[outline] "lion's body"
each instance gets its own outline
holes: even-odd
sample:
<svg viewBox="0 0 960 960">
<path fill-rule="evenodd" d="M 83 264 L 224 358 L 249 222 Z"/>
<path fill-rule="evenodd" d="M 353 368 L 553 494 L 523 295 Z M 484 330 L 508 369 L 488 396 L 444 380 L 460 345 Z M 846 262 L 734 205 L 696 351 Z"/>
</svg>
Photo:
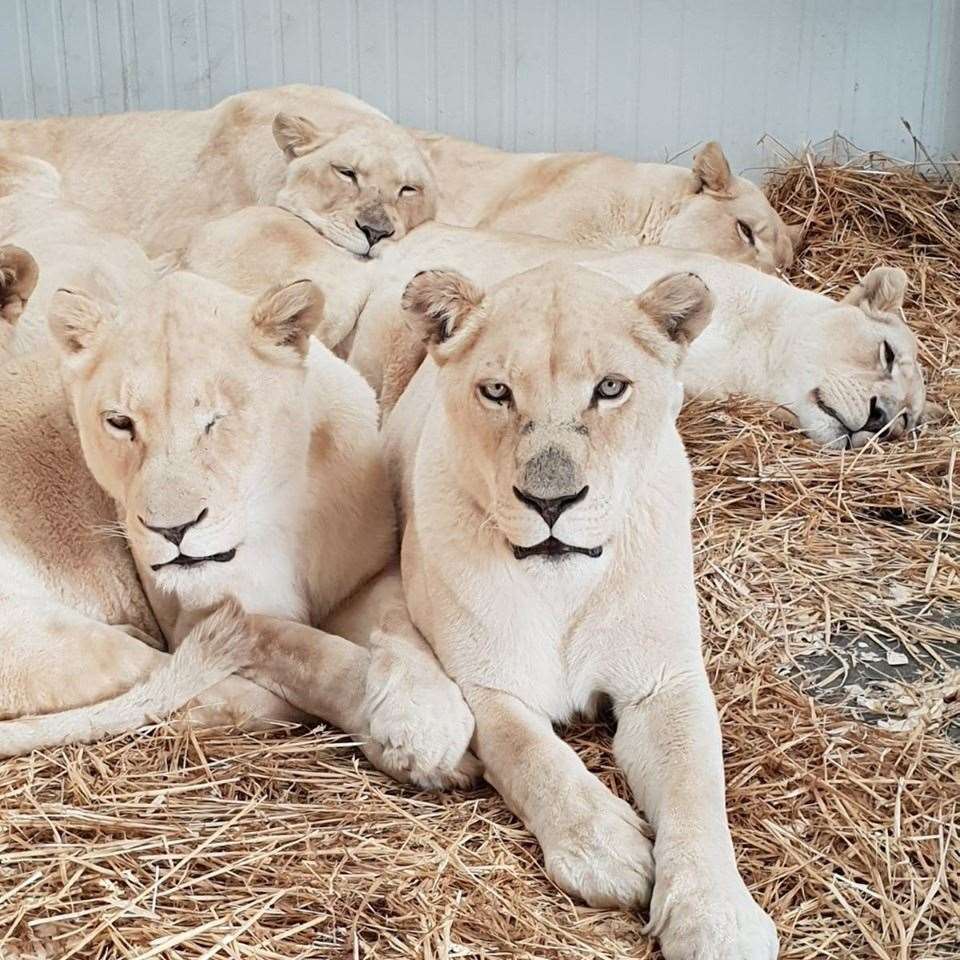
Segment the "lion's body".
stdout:
<svg viewBox="0 0 960 960">
<path fill-rule="evenodd" d="M 386 444 L 401 507 L 403 584 L 412 618 L 463 691 L 476 719 L 475 747 L 490 781 L 541 843 L 547 870 L 558 886 L 598 907 L 645 907 L 654 880 L 651 920 L 668 960 L 694 955 L 769 960 L 777 954 L 774 927 L 754 903 L 737 873 L 725 818 L 719 727 L 701 656 L 690 530 L 693 496 L 689 466 L 674 422 L 680 394 L 675 372 L 683 348 L 710 320 L 710 292 L 696 277 L 674 273 L 633 297 L 626 288 L 583 268 L 551 264 L 512 277 L 484 292 L 454 271 L 425 271 L 408 284 L 403 301 L 430 353 L 385 423 Z M 653 850 L 634 811 L 611 794 L 554 733 L 551 725 L 594 710 L 604 696 L 611 700 L 619 722 L 614 749 L 638 802 L 658 830 Z M 613 399 L 597 394 L 605 384 Z"/>
<path fill-rule="evenodd" d="M 840 408 L 845 396 L 851 409 L 840 411 L 853 429 L 867 420 L 872 396 L 891 414 L 907 413 L 907 423 L 894 423 L 888 432 L 896 436 L 921 421 L 925 396 L 915 339 L 898 313 L 903 292 L 873 310 L 863 301 L 854 304 L 797 288 L 784 281 L 709 255 L 665 248 L 644 247 L 618 253 L 590 250 L 541 238 L 431 225 L 423 226 L 381 258 L 374 291 L 366 301 L 350 351 L 350 361 L 376 389 L 386 410 L 396 400 L 424 354 L 399 304 L 404 286 L 417 271 L 447 267 L 457 269 L 482 285 L 491 285 L 527 269 L 552 261 L 578 264 L 608 276 L 637 293 L 659 277 L 678 269 L 699 275 L 715 295 L 714 319 L 707 331 L 692 344 L 683 361 L 681 379 L 688 395 L 719 399 L 742 394 L 788 410 L 814 441 L 827 444 L 847 436 L 810 399 L 815 389 L 830 392 L 829 405 Z M 882 370 L 879 353 L 884 338 L 894 346 L 898 358 L 895 371 Z M 851 429 L 857 443 L 865 442 L 874 431 Z M 883 267 L 868 276 L 884 276 Z"/>
<path fill-rule="evenodd" d="M 383 114 L 357 99 L 334 89 L 296 85 L 233 95 L 206 111 L 135 112 L 114 115 L 0 122 L 0 149 L 35 155 L 53 164 L 63 176 L 64 195 L 90 210 L 104 228 L 120 231 L 140 243 L 151 257 L 181 248 L 192 226 L 246 205 L 274 202 L 283 182 L 286 164 L 270 127 L 279 110 L 316 116 L 330 135 L 357 124 L 390 125 Z"/>
<path fill-rule="evenodd" d="M 322 296 L 308 280 L 273 289 L 256 301 L 192 274 L 175 273 L 126 295 L 116 305 L 78 292 L 58 291 L 49 307 L 51 331 L 62 356 L 59 366 L 49 352 L 15 359 L 3 370 L 5 401 L 0 413 L 4 489 L 0 552 L 8 577 L 0 589 L 0 716 L 23 718 L 0 724 L 0 755 L 101 735 L 131 716 L 134 725 L 155 710 L 171 710 L 224 676 L 223 682 L 204 693 L 202 721 L 320 717 L 366 739 L 370 757 L 392 773 L 430 784 L 469 777 L 460 767 L 473 725 L 467 709 L 404 617 L 398 575 L 388 567 L 395 551 L 394 516 L 381 454 L 376 398 L 360 376 L 309 335 L 322 319 Z M 255 626 L 229 657 L 210 656 L 207 611 L 228 600 L 239 602 Z M 131 715 L 128 696 L 108 700 L 136 683 L 146 684 Z M 152 680 L 164 670 L 177 676 L 176 693 Z M 405 707 L 412 683 L 421 685 L 416 707 Z M 233 657 L 251 679 L 229 677 Z M 159 651 L 140 641 L 149 634 Z"/>
<path fill-rule="evenodd" d="M 617 250 L 652 244 L 697 250 L 756 266 L 768 272 L 790 265 L 796 231 L 787 228 L 757 187 L 745 179 L 733 176 L 717 144 L 708 144 L 694 162 L 693 170 L 670 164 L 636 163 L 610 155 L 590 153 L 513 153 L 446 136 L 421 132 L 417 136 L 434 170 L 440 189 L 437 220 L 451 225 L 540 235 L 586 246 Z M 751 231 L 746 237 L 738 233 L 738 220 Z"/>
</svg>

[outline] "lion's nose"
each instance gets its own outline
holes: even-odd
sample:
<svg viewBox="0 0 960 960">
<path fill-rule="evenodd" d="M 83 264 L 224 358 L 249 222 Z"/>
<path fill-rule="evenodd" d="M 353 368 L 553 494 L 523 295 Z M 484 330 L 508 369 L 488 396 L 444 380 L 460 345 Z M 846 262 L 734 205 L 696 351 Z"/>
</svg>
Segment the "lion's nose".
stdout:
<svg viewBox="0 0 960 960">
<path fill-rule="evenodd" d="M 873 433 L 878 432 L 890 423 L 893 418 L 891 413 L 889 413 L 877 397 L 872 397 L 870 403 L 869 415 L 861 430 Z"/>
<path fill-rule="evenodd" d="M 205 507 L 194 519 L 179 525 L 171 526 L 153 526 L 149 524 L 141 517 L 138 518 L 145 528 L 160 535 L 176 546 L 179 547 L 187 531 L 201 522 L 207 515 L 208 511 Z"/>
<path fill-rule="evenodd" d="M 514 486 L 513 490 L 517 498 L 527 506 L 537 512 L 551 529 L 562 513 L 575 504 L 582 501 L 587 495 L 589 487 L 585 486 L 575 494 L 551 498 L 543 498 L 532 495 Z"/>
<path fill-rule="evenodd" d="M 366 238 L 369 246 L 371 249 L 381 240 L 391 237 L 394 233 L 393 227 L 383 227 L 367 223 L 363 223 L 356 219 L 356 225 Z"/>
</svg>

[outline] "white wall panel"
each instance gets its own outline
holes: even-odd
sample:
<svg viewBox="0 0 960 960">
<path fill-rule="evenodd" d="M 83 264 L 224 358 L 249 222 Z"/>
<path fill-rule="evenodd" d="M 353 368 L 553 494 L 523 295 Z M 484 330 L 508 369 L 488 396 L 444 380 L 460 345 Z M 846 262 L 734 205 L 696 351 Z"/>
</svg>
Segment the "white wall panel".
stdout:
<svg viewBox="0 0 960 960">
<path fill-rule="evenodd" d="M 721 139 L 739 170 L 765 161 L 757 142 L 767 132 L 792 149 L 840 131 L 862 146 L 910 158 L 914 146 L 900 120 L 904 117 L 934 156 L 960 152 L 960 0 L 277 0 L 0 0 L 0 115 L 9 118 L 206 106 L 237 90 L 296 81 L 331 84 L 353 92 L 405 123 L 521 150 L 598 149 L 647 160 L 673 156 L 712 136 Z"/>
</svg>

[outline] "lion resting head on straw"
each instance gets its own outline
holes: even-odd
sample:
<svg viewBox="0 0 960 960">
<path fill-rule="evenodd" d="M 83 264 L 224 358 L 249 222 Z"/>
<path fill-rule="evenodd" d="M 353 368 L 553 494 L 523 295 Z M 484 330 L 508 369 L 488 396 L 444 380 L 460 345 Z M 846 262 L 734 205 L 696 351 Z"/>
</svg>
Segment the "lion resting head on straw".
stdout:
<svg viewBox="0 0 960 960">
<path fill-rule="evenodd" d="M 454 270 L 423 271 L 407 285 L 403 302 L 430 353 L 385 424 L 388 457 L 395 466 L 403 514 L 403 579 L 411 615 L 472 707 L 476 722 L 474 744 L 489 779 L 542 845 L 546 870 L 560 887 L 598 907 L 650 907 L 651 927 L 669 960 L 692 957 L 773 960 L 778 948 L 773 923 L 754 902 L 738 873 L 726 820 L 719 725 L 701 654 L 691 544 L 692 479 L 675 423 L 682 395 L 676 370 L 688 346 L 708 325 L 713 299 L 701 279 L 686 273 L 668 275 L 636 295 L 610 279 L 576 266 L 547 263 L 483 291 Z M 610 698 L 619 721 L 614 749 L 639 805 L 652 820 L 656 841 L 629 804 L 614 796 L 555 734 L 552 725 L 595 710 L 602 699 Z"/>
</svg>

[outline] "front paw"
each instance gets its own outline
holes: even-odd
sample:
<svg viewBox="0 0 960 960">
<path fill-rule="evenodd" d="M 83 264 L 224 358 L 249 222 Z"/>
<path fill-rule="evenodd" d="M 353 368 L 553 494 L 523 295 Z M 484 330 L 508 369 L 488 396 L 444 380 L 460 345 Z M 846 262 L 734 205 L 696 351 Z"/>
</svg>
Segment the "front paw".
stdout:
<svg viewBox="0 0 960 960">
<path fill-rule="evenodd" d="M 417 654 L 399 654 L 383 648 L 373 650 L 367 681 L 364 709 L 370 738 L 364 752 L 376 766 L 402 782 L 410 782 L 425 789 L 466 788 L 482 773 L 481 765 L 468 750 L 474 729 L 474 719 L 457 685 L 444 674 L 437 663 Z"/>
<path fill-rule="evenodd" d="M 602 788 L 589 791 L 582 800 L 577 818 L 542 837 L 546 872 L 561 889 L 584 900 L 592 907 L 633 909 L 646 907 L 649 901 L 654 875 L 653 849 L 648 828 L 631 806 Z"/>
<path fill-rule="evenodd" d="M 711 882 L 702 863 L 692 862 L 681 868 L 674 868 L 668 859 L 658 864 L 656 881 L 647 932 L 658 936 L 664 960 L 776 960 L 779 948 L 778 937 L 773 921 L 754 900 L 738 874 L 720 874 L 724 879 Z"/>
</svg>

